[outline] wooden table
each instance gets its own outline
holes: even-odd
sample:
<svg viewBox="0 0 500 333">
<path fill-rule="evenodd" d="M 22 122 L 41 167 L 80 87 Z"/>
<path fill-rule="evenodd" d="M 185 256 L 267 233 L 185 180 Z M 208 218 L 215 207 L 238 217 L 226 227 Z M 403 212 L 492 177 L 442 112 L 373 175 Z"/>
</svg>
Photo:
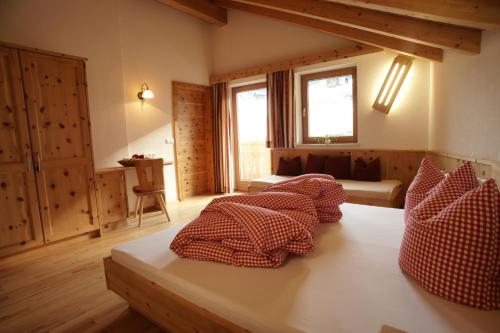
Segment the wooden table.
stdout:
<svg viewBox="0 0 500 333">
<path fill-rule="evenodd" d="M 109 223 L 121 222 L 131 216 L 129 209 L 129 193 L 133 193 L 132 187 L 138 184 L 135 173 L 135 166 L 130 167 L 116 166 L 114 167 L 101 168 L 95 170 L 97 183 L 99 212 L 101 225 L 106 228 Z M 150 207 L 146 207 L 145 211 L 155 211 L 156 205 Z M 164 161 L 165 166 L 173 165 L 173 161 Z M 125 174 L 129 171 L 129 177 Z"/>
<path fill-rule="evenodd" d="M 97 175 L 98 174 L 113 172 L 124 172 L 128 170 L 135 170 L 135 166 L 128 167 L 120 166 L 113 166 L 115 167 L 100 168 L 95 170 Z M 174 162 L 172 161 L 164 161 L 164 166 L 173 165 Z"/>
</svg>

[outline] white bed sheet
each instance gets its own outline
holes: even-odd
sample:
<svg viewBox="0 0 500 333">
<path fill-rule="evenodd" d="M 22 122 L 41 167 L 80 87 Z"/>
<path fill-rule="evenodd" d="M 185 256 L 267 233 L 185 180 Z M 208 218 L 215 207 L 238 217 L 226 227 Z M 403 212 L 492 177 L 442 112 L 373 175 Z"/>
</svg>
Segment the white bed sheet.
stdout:
<svg viewBox="0 0 500 333">
<path fill-rule="evenodd" d="M 403 210 L 351 204 L 344 204 L 340 207 L 345 215 L 339 223 L 321 225 L 317 235 L 315 252 L 303 257 L 290 257 L 283 267 L 276 269 L 242 268 L 215 263 L 194 261 L 177 257 L 169 248 L 169 244 L 182 225 L 178 225 L 171 228 L 118 246 L 112 250 L 112 259 L 175 293 L 212 312 L 254 332 L 381 332 L 382 325 L 386 325 L 409 332 L 500 332 L 500 311 L 482 311 L 447 301 L 429 293 L 401 273 L 398 264 L 398 253 L 403 231 Z"/>
</svg>

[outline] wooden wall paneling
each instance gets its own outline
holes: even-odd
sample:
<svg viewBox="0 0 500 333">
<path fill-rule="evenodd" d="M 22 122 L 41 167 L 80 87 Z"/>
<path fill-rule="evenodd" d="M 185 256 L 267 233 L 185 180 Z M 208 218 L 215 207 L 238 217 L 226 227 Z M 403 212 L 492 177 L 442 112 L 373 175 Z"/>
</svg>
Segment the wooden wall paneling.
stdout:
<svg viewBox="0 0 500 333">
<path fill-rule="evenodd" d="M 105 227 L 110 223 L 118 222 L 126 220 L 128 216 L 128 202 L 126 186 L 125 174 L 124 170 L 117 169 L 117 170 L 109 172 L 96 172 L 96 179 L 99 196 L 99 209 L 100 223 Z"/>
<path fill-rule="evenodd" d="M 90 134 L 90 125 L 87 101 L 87 93 L 84 62 L 79 60 L 57 57 L 20 50 L 20 55 L 31 140 L 34 157 L 34 163 L 44 234 L 46 242 L 58 240 L 99 229 L 97 206 Z"/>
<path fill-rule="evenodd" d="M 403 192 L 405 194 L 410 184 L 413 180 L 418 170 L 422 159 L 425 155 L 425 152 L 421 151 L 386 151 L 383 158 L 380 159 L 384 161 L 385 167 L 385 177 L 389 179 L 398 179 L 402 181 L 403 185 Z"/>
<path fill-rule="evenodd" d="M 425 155 L 425 151 L 397 150 L 354 149 L 343 149 L 331 147 L 333 148 L 306 148 L 284 149 L 271 149 L 272 168 L 273 174 L 276 174 L 280 157 L 290 158 L 297 156 L 301 157 L 303 170 L 304 169 L 308 154 L 312 154 L 328 156 L 351 155 L 351 167 L 353 168 L 355 160 L 360 157 L 366 160 L 371 160 L 375 158 L 380 158 L 383 179 L 399 179 L 403 184 L 403 189 L 405 194 L 409 185 L 417 173 L 421 160 Z"/>
<path fill-rule="evenodd" d="M 178 82 L 173 82 L 173 108 L 175 147 L 176 169 L 178 185 L 178 199 L 182 200 L 190 196 L 214 192 L 213 151 L 212 135 L 211 96 L 211 91 L 209 87 Z"/>
<path fill-rule="evenodd" d="M 42 227 L 39 213 L 34 174 L 31 162 L 31 154 L 27 120 L 23 95 L 22 81 L 18 58 L 18 50 L 0 46 L 0 256 L 11 254 L 43 243 Z"/>
<path fill-rule="evenodd" d="M 446 171 L 450 171 L 458 167 L 465 162 L 470 161 L 475 171 L 478 178 L 485 179 L 493 178 L 500 185 L 500 162 L 474 158 L 472 157 L 455 154 L 446 153 L 444 152 L 431 151 L 426 153 L 426 157 L 428 158 L 440 168 Z"/>
</svg>

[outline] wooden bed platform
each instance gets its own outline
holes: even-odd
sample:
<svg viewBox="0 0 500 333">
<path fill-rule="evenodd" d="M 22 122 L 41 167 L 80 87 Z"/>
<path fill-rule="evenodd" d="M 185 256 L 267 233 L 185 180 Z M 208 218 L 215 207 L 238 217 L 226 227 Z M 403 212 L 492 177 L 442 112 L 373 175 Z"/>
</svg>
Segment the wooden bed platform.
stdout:
<svg viewBox="0 0 500 333">
<path fill-rule="evenodd" d="M 124 299 L 129 303 L 131 308 L 145 316 L 166 331 L 177 332 L 205 332 L 209 333 L 228 332 L 250 332 L 244 329 L 169 291 L 152 282 L 113 260 L 110 256 L 103 259 L 107 285 L 108 289 L 113 291 Z"/>
<path fill-rule="evenodd" d="M 183 225 L 178 225 L 114 247 L 111 251 L 112 256 L 104 258 L 107 287 L 128 302 L 131 308 L 167 331 L 174 332 L 335 332 L 444 332 L 448 333 L 467 332 L 496 332 L 500 324 L 500 311 L 483 311 L 448 301 L 427 291 L 401 272 L 397 260 L 404 227 L 403 210 L 347 203 L 342 205 L 343 217 L 338 224 L 320 224 L 317 233 L 314 253 L 303 257 L 290 257 L 285 265 L 275 270 L 255 269 L 182 259 L 169 249 L 172 240 Z M 372 281 L 378 281 L 375 289 Z"/>
</svg>

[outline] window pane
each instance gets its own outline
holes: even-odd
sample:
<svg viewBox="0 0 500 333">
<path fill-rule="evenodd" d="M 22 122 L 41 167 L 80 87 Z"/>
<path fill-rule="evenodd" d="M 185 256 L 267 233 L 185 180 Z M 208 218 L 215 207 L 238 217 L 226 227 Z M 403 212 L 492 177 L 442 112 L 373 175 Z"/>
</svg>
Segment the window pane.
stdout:
<svg viewBox="0 0 500 333">
<path fill-rule="evenodd" d="M 248 180 L 265 176 L 270 174 L 270 150 L 266 148 L 267 130 L 267 88 L 259 89 L 241 92 L 237 94 L 237 116 L 239 155 L 239 172 L 240 180 Z"/>
<path fill-rule="evenodd" d="M 351 74 L 347 75 L 308 81 L 307 89 L 308 97 L 308 137 L 339 136 L 352 136 L 354 131 L 353 126 L 353 78 Z"/>
</svg>

